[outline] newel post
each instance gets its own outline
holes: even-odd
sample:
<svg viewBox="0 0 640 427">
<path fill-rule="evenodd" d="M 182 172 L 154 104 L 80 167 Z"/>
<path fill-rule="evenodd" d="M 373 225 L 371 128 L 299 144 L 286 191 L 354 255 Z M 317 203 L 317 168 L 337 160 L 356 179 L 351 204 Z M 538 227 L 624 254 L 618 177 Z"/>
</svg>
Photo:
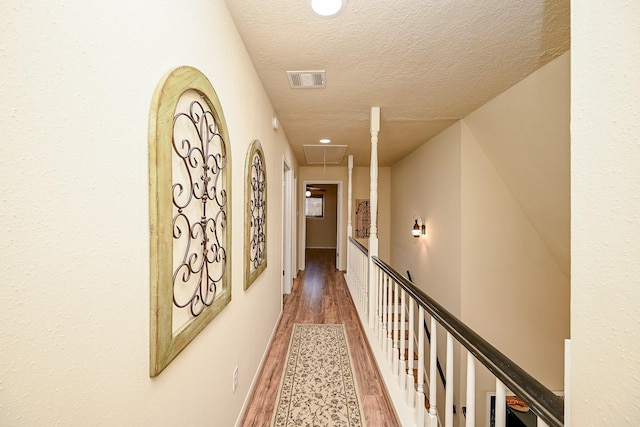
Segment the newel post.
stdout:
<svg viewBox="0 0 640 427">
<path fill-rule="evenodd" d="M 370 222 L 369 245 L 369 286 L 368 299 L 369 303 L 368 312 L 368 323 L 370 328 L 373 328 L 375 324 L 377 283 L 377 276 L 374 271 L 373 257 L 378 255 L 377 221 L 378 199 L 378 135 L 380 128 L 380 107 L 371 107 L 371 122 L 370 126 L 371 138 L 370 184 Z"/>
<path fill-rule="evenodd" d="M 351 248 L 349 240 L 350 237 L 353 237 L 352 226 L 352 179 L 353 159 L 353 155 L 348 155 L 348 193 L 347 208 L 348 212 L 347 219 L 347 273 L 348 276 L 350 274 L 351 262 Z"/>
</svg>

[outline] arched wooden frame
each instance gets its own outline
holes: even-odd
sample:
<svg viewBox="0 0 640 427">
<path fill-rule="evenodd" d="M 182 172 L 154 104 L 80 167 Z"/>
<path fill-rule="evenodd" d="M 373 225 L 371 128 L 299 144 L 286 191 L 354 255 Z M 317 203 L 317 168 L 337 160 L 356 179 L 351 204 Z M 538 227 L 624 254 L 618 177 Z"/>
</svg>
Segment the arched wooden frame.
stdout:
<svg viewBox="0 0 640 427">
<path fill-rule="evenodd" d="M 245 173 L 245 220 L 244 287 L 246 290 L 266 268 L 267 264 L 267 190 L 266 164 L 262 147 L 258 140 L 254 140 L 249 148 L 246 160 Z"/>
<path fill-rule="evenodd" d="M 153 96 L 149 124 L 150 222 L 150 279 L 150 377 L 158 375 L 202 330 L 231 301 L 231 244 L 230 153 L 227 127 L 219 100 L 209 80 L 195 68 L 184 66 L 170 71 L 159 83 Z M 192 299 L 183 305 L 180 298 L 191 293 L 189 286 L 193 287 Z M 188 217 L 195 212 L 203 212 L 196 218 Z M 178 136 L 182 129 L 190 136 Z M 179 198 L 188 198 L 184 207 Z M 178 181 L 186 176 L 188 181 Z"/>
</svg>

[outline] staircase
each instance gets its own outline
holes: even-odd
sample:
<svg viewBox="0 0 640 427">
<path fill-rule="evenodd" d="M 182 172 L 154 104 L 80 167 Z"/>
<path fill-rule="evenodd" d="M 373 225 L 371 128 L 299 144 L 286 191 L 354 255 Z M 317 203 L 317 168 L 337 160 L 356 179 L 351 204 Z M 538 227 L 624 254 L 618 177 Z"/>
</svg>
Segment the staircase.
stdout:
<svg viewBox="0 0 640 427">
<path fill-rule="evenodd" d="M 493 426 L 506 427 L 506 396 L 511 393 L 520 397 L 536 417 L 537 427 L 564 426 L 564 409 L 562 400 L 413 284 L 376 256 L 369 257 L 367 250 L 351 238 L 348 248 L 348 269 L 345 278 L 387 388 L 403 426 L 436 427 L 454 427 L 454 388 L 460 384 L 466 388 L 466 393 L 457 397 L 465 409 L 463 418 L 457 420 L 458 424 L 470 427 L 484 423 L 488 416 L 482 403 L 476 404 L 476 388 L 475 367 L 480 362 L 495 376 L 495 407 L 490 410 L 495 416 Z M 444 375 L 438 364 L 438 336 L 446 336 L 443 365 L 445 369 Z M 460 344 L 462 360 L 454 360 L 454 342 Z M 454 378 L 454 371 L 463 372 L 463 367 L 466 372 L 465 378 Z M 442 381 L 437 380 L 440 372 Z M 441 413 L 436 406 L 443 408 Z"/>
</svg>

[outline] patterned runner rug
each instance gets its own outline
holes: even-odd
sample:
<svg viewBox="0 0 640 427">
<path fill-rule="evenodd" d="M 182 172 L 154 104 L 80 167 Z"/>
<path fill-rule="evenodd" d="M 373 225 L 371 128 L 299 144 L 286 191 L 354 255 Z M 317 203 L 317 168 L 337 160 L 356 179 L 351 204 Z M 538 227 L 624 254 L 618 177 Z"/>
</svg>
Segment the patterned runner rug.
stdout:
<svg viewBox="0 0 640 427">
<path fill-rule="evenodd" d="M 353 368 L 346 339 L 344 324 L 294 324 L 289 347 L 272 422 L 273 427 L 307 426 L 312 427 L 365 427 L 365 422 L 355 380 Z"/>
</svg>

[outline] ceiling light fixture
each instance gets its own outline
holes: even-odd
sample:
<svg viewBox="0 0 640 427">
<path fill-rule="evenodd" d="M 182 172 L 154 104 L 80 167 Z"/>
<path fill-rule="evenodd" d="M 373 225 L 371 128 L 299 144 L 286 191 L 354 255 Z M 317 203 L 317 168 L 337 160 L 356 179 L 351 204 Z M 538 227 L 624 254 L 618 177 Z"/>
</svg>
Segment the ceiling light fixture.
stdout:
<svg viewBox="0 0 640 427">
<path fill-rule="evenodd" d="M 343 11 L 346 4 L 346 0 L 309 0 L 310 5 L 313 11 L 318 15 L 325 17 L 333 17 L 337 15 Z"/>
<path fill-rule="evenodd" d="M 328 144 L 332 141 L 330 139 L 324 138 L 322 139 L 320 139 L 319 142 L 323 144 Z"/>
</svg>

